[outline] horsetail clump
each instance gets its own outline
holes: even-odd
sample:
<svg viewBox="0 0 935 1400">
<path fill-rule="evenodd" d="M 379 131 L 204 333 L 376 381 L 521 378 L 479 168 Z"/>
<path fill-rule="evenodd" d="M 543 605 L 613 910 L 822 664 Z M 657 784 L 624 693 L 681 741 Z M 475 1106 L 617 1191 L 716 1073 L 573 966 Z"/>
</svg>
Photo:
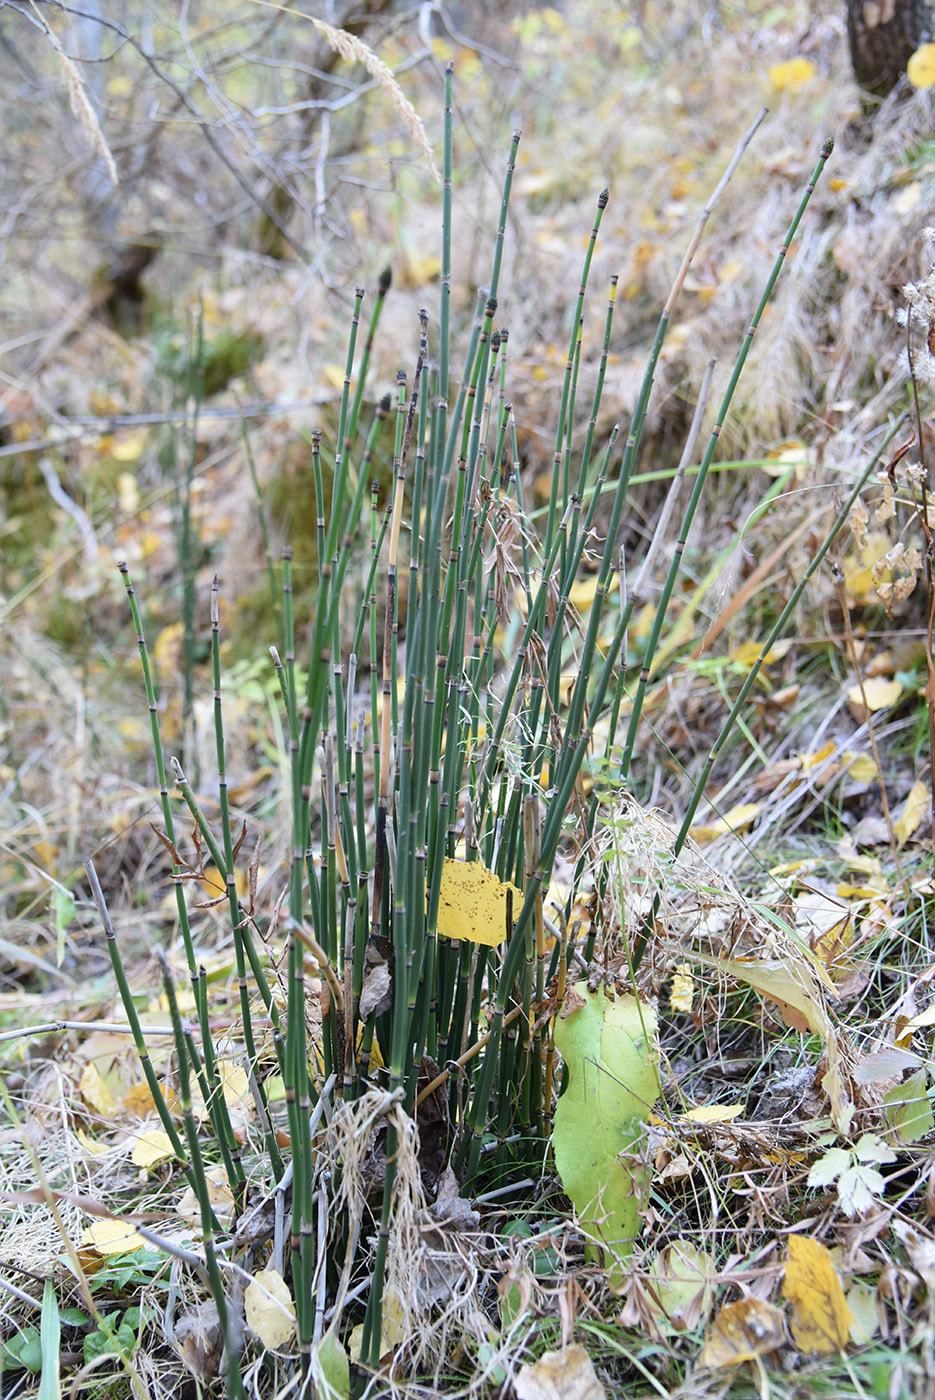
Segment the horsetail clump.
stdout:
<svg viewBox="0 0 935 1400">
<path fill-rule="evenodd" d="M 480 293 L 456 391 L 451 393 L 452 70 L 446 72 L 438 351 L 430 359 L 430 317 L 421 313 L 416 366 L 366 420 L 363 386 L 389 283 L 383 276 L 359 362 L 357 344 L 364 292 L 355 295 L 329 496 L 319 434 L 312 435 L 311 462 L 317 506 L 317 580 L 304 681 L 297 664 L 291 550 L 283 550 L 270 627 L 289 758 L 291 823 L 288 881 L 276 917 L 264 921 L 240 900 L 235 874 L 242 834 L 234 828 L 227 786 L 217 583 L 210 608 L 219 816 L 215 831 L 179 762 L 166 763 L 139 607 L 127 567 L 121 565 L 137 635 L 150 714 L 165 841 L 176 879 L 178 916 L 194 1004 L 194 1024 L 185 1023 L 167 966 L 163 972 L 174 1035 L 182 1130 L 152 1068 L 93 865 L 88 868 L 131 1027 L 160 1117 L 198 1200 L 203 1236 L 203 1275 L 224 1332 L 228 1395 L 245 1395 L 237 1226 L 258 1196 L 289 1202 L 288 1242 L 277 1261 L 291 1283 L 299 1356 L 298 1373 L 319 1383 L 361 1320 L 356 1392 L 363 1394 L 383 1355 L 384 1298 L 400 1191 L 413 1188 L 411 1128 L 431 1095 L 446 1094 L 450 1139 L 445 1155 L 464 1191 L 491 1156 L 500 1169 L 544 1161 L 557 1075 L 548 1024 L 549 990 L 562 989 L 575 942 L 566 917 L 557 939 L 548 938 L 542 903 L 558 851 L 581 867 L 601 804 L 581 779 L 599 720 L 604 722 L 603 757 L 624 785 L 629 776 L 652 657 L 663 630 L 687 535 L 753 333 L 831 146 L 826 145 L 788 232 L 728 384 L 684 517 L 633 699 L 621 652 L 639 595 L 627 589 L 618 543 L 658 359 L 675 301 L 717 194 L 710 200 L 662 315 L 621 457 L 615 430 L 602 446 L 594 439 L 613 327 L 616 279 L 611 280 L 596 382 L 583 443 L 575 447 L 583 319 L 590 267 L 609 193 L 600 194 L 582 269 L 556 417 L 550 496 L 538 534 L 527 511 L 509 386 L 507 329 L 497 326 L 498 289 L 518 134 L 512 137 L 488 287 Z M 239 988 L 240 1038 L 261 1134 L 242 1143 L 226 1104 L 209 1012 L 207 981 L 192 937 L 175 832 L 180 799 L 224 883 Z M 454 941 L 443 930 L 445 861 L 484 866 L 507 886 L 503 927 L 494 938 Z M 377 1144 L 378 1180 L 349 1179 L 350 1163 L 323 1151 L 320 1132 L 340 1119 Z M 570 592 L 598 551 L 595 596 L 567 686 L 572 643 Z M 205 1151 L 221 1160 L 234 1202 L 233 1224 L 218 1221 L 206 1180 Z M 371 483 L 371 458 L 392 418 L 394 479 L 385 504 Z M 198 1084 L 215 1146 L 203 1145 L 191 1106 Z M 320 1021 L 310 1016 L 307 977 L 313 967 L 322 984 Z M 269 1078 L 277 1069 L 285 1087 L 285 1126 L 270 1098 Z M 286 941 L 284 996 L 270 954 L 277 935 Z M 362 602 L 350 635 L 342 594 L 359 589 Z M 362 1228 L 365 1195 L 374 1204 L 375 1240 Z"/>
</svg>

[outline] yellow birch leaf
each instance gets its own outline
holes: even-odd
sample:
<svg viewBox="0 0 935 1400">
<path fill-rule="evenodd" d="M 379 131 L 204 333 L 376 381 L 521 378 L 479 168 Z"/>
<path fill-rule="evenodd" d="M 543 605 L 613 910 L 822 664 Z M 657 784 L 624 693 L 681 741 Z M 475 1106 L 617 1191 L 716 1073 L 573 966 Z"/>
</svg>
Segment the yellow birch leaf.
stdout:
<svg viewBox="0 0 935 1400">
<path fill-rule="evenodd" d="M 908 1039 L 916 1030 L 935 1025 L 935 1003 L 906 1021 L 901 1030 L 901 1037 Z"/>
<path fill-rule="evenodd" d="M 921 781 L 916 781 L 909 792 L 900 814 L 894 823 L 894 829 L 899 847 L 904 846 L 908 839 L 918 828 L 926 814 L 931 809 L 931 795 L 927 785 Z"/>
<path fill-rule="evenodd" d="M 768 77 L 773 87 L 779 92 L 793 92 L 810 82 L 815 75 L 815 67 L 807 58 L 798 57 L 768 68 Z"/>
<path fill-rule="evenodd" d="M 102 1257 L 106 1257 L 133 1252 L 145 1246 L 147 1241 L 130 1225 L 119 1220 L 103 1219 L 96 1221 L 83 1231 L 80 1242 L 81 1246 L 89 1248 Z"/>
<path fill-rule="evenodd" d="M 843 1351 L 848 1342 L 853 1318 L 828 1250 L 816 1240 L 800 1235 L 792 1235 L 789 1239 L 789 1255 L 782 1291 L 793 1305 L 792 1333 L 799 1350 L 810 1354 L 828 1355 Z"/>
<path fill-rule="evenodd" d="M 876 1301 L 877 1291 L 875 1287 L 861 1282 L 854 1282 L 845 1297 L 853 1319 L 850 1330 L 850 1340 L 857 1345 L 868 1345 L 879 1329 L 879 1317 L 877 1313 Z"/>
<path fill-rule="evenodd" d="M 747 803 L 735 806 L 713 823 L 693 826 L 690 831 L 691 836 L 700 844 L 706 844 L 727 833 L 739 831 L 750 825 L 761 809 L 762 803 Z"/>
<path fill-rule="evenodd" d="M 148 1083 L 144 1080 L 131 1085 L 123 1099 L 123 1106 L 125 1113 L 135 1117 L 145 1117 L 155 1111 L 155 1103 Z"/>
<path fill-rule="evenodd" d="M 691 1109 L 683 1116 L 685 1121 L 701 1125 L 711 1125 L 730 1121 L 743 1113 L 743 1104 L 733 1105 L 702 1105 Z"/>
<path fill-rule="evenodd" d="M 134 473 L 126 471 L 120 473 L 117 480 L 117 489 L 118 501 L 121 511 L 128 515 L 134 514 L 138 510 L 140 499 L 137 479 Z"/>
<path fill-rule="evenodd" d="M 874 676 L 866 679 L 862 685 L 856 683 L 848 688 L 847 696 L 852 712 L 860 722 L 865 718 L 867 709 L 871 714 L 895 704 L 903 693 L 903 686 L 899 680 L 882 676 Z"/>
<path fill-rule="evenodd" d="M 205 1174 L 211 1208 L 220 1223 L 224 1224 L 234 1214 L 234 1198 L 227 1180 L 225 1168 L 221 1166 L 214 1166 L 206 1170 Z M 199 1202 L 192 1188 L 188 1186 L 178 1201 L 176 1212 L 182 1220 L 200 1230 L 202 1221 Z"/>
<path fill-rule="evenodd" d="M 852 755 L 845 751 L 841 756 L 842 762 L 850 761 L 848 769 L 848 776 L 859 782 L 868 782 L 875 781 L 878 776 L 877 766 L 873 758 L 868 754 L 860 754 Z"/>
<path fill-rule="evenodd" d="M 249 1082 L 245 1069 L 238 1063 L 231 1060 L 219 1060 L 217 1066 L 218 1072 L 222 1085 L 223 1094 L 228 1107 L 241 1107 L 245 1100 L 249 1100 Z"/>
<path fill-rule="evenodd" d="M 117 1115 L 119 1106 L 96 1065 L 92 1062 L 88 1062 L 83 1069 L 78 1087 L 79 1092 L 89 1106 L 106 1118 L 113 1118 Z"/>
<path fill-rule="evenodd" d="M 733 1366 L 756 1359 L 780 1348 L 785 1342 L 784 1316 L 781 1310 L 768 1303 L 752 1298 L 748 1298 L 724 1306 L 716 1316 L 701 1355 L 702 1365 L 711 1368 Z"/>
<path fill-rule="evenodd" d="M 523 899 L 522 893 L 513 884 L 501 882 L 495 874 L 477 862 L 466 863 L 446 858 L 442 872 L 437 930 L 440 935 L 492 947 L 501 945 L 506 937 L 507 891 L 513 891 L 513 919 L 518 918 Z"/>
<path fill-rule="evenodd" d="M 184 624 L 180 622 L 173 622 L 161 630 L 158 634 L 152 648 L 152 654 L 158 668 L 166 672 L 173 670 L 179 659 L 184 632 Z"/>
<path fill-rule="evenodd" d="M 295 1326 L 295 1308 L 289 1288 L 280 1274 L 274 1269 L 262 1269 L 254 1277 L 244 1292 L 244 1311 L 247 1324 L 267 1349 L 276 1349 L 286 1344 L 293 1335 Z"/>
<path fill-rule="evenodd" d="M 692 1010 L 694 990 L 694 980 L 691 975 L 688 964 L 682 962 L 677 967 L 672 979 L 670 995 L 670 1006 L 673 1011 L 690 1014 Z"/>
<path fill-rule="evenodd" d="M 598 575 L 592 575 L 575 581 L 571 586 L 568 593 L 569 602 L 580 612 L 587 612 L 593 604 L 596 594 L 598 581 Z"/>
<path fill-rule="evenodd" d="M 935 44 L 927 43 L 920 46 L 910 57 L 907 64 L 907 76 L 911 84 L 918 89 L 926 89 L 935 85 Z"/>
<path fill-rule="evenodd" d="M 132 1162 L 138 1167 L 148 1168 L 175 1156 L 174 1149 L 167 1133 L 160 1129 L 149 1129 L 137 1135 L 131 1155 Z"/>
<path fill-rule="evenodd" d="M 96 1156 L 105 1154 L 109 1149 L 107 1145 L 95 1139 L 83 1129 L 78 1129 L 75 1135 L 77 1140 L 81 1146 L 89 1155 Z"/>
<path fill-rule="evenodd" d="M 750 670 L 759 658 L 762 650 L 762 642 L 753 640 L 738 645 L 730 654 L 730 661 L 733 667 L 746 671 Z M 769 665 L 782 658 L 782 649 L 773 645 L 763 659 L 763 665 Z"/>
<path fill-rule="evenodd" d="M 393 1288 L 387 1288 L 384 1292 L 382 1303 L 382 1320 L 381 1339 L 385 1354 L 391 1353 L 409 1339 L 409 1332 L 405 1325 L 404 1311 L 401 1303 Z M 360 1362 L 363 1327 L 362 1323 L 353 1327 L 348 1343 L 348 1353 L 351 1361 L 356 1364 Z"/>
<path fill-rule="evenodd" d="M 57 858 L 58 847 L 45 839 L 41 839 L 34 844 L 33 849 L 38 864 L 45 870 L 52 870 Z"/>
<path fill-rule="evenodd" d="M 834 741 L 829 741 L 820 749 L 812 753 L 799 755 L 803 771 L 807 771 L 822 764 L 834 753 L 836 746 Z"/>
<path fill-rule="evenodd" d="M 115 438 L 110 450 L 110 455 L 112 459 L 120 463 L 131 463 L 136 461 L 141 457 L 147 442 L 147 434 L 145 430 L 121 434 Z"/>
</svg>

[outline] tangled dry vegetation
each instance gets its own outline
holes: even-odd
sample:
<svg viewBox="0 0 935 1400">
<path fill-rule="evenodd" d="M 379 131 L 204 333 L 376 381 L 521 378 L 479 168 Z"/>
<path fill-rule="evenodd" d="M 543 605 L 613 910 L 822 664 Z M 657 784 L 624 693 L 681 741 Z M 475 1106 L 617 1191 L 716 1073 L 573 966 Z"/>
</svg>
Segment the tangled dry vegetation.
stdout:
<svg viewBox="0 0 935 1400">
<path fill-rule="evenodd" d="M 209 1207 L 230 1236 L 233 1311 L 258 1279 L 246 1320 L 243 1387 L 260 1396 L 296 1393 L 288 1224 L 291 1176 L 264 1175 L 262 1082 L 273 1142 L 290 1143 L 272 1019 L 262 1023 L 250 1083 L 225 883 L 191 822 L 166 846 L 135 639 L 113 558 L 126 559 L 139 585 L 167 753 L 181 752 L 208 821 L 219 821 L 207 600 L 219 572 L 230 812 L 248 831 L 237 858 L 237 896 L 262 935 L 272 1006 L 289 1005 L 286 894 L 293 820 L 288 726 L 264 650 L 280 637 L 266 578 L 290 540 L 302 664 L 321 551 L 308 430 L 338 443 L 352 285 L 367 285 L 363 327 L 385 262 L 394 270 L 367 380 L 374 403 L 416 359 L 420 308 L 439 297 L 438 198 L 421 144 L 423 130 L 440 166 L 443 65 L 456 69 L 453 322 L 467 334 L 497 225 L 507 130 L 522 123 L 497 306 L 524 514 L 502 492 L 489 549 L 505 615 L 490 633 L 505 657 L 522 627 L 523 553 L 550 529 L 554 437 L 582 250 L 601 188 L 611 190 L 592 266 L 572 436 L 580 453 L 603 348 L 603 289 L 617 276 L 617 305 L 594 434 L 595 454 L 633 419 L 655 326 L 704 205 L 762 102 L 770 108 L 710 219 L 663 346 L 619 537 L 625 564 L 660 546 L 624 637 L 622 717 L 628 718 L 692 476 L 659 522 L 709 362 L 716 405 L 824 136 L 837 140 L 752 347 L 685 550 L 626 783 L 595 741 L 575 785 L 540 911 L 545 980 L 527 1024 L 560 1086 L 549 1023 L 579 983 L 652 1007 L 658 1020 L 660 1097 L 618 1159 L 651 1181 L 625 1280 L 615 1279 L 564 1194 L 549 1152 L 528 1152 L 493 1120 L 470 1177 L 447 1161 L 478 1056 L 466 1032 L 441 1087 L 423 1059 L 408 1115 L 385 1077 L 313 1109 L 317 1183 L 310 1233 L 342 1251 L 315 1273 L 316 1331 L 306 1367 L 318 1392 L 426 1395 L 925 1395 L 935 1386 L 935 1163 L 931 1101 L 933 601 L 928 497 L 932 332 L 928 282 L 935 166 L 930 95 L 900 92 L 868 112 L 848 72 L 842 19 L 800 6 L 640 9 L 574 2 L 464 34 L 454 19 L 381 14 L 355 39 L 386 61 L 418 118 L 320 29 L 308 58 L 317 123 L 252 88 L 234 56 L 261 54 L 274 72 L 289 36 L 247 6 L 235 25 L 159 36 L 172 61 L 157 73 L 128 42 L 104 65 L 111 85 L 84 94 L 102 120 L 71 132 L 69 190 L 52 160 L 65 128 L 51 106 L 19 140 L 32 176 L 5 226 L 3 479 L 0 1046 L 5 1120 L 0 1133 L 0 1394 L 31 1396 L 51 1377 L 47 1280 L 57 1301 L 62 1392 L 172 1397 L 230 1385 L 223 1329 L 203 1278 L 202 1204 L 161 1142 L 153 1102 L 130 1044 L 84 862 L 93 857 L 170 1115 L 182 1102 L 170 1001 L 151 949 L 163 947 L 180 989 L 187 976 L 176 893 L 183 884 L 226 1113 L 249 1183 L 245 1210 L 212 1156 Z M 104 240 L 154 252 L 136 331 L 114 319 L 114 278 L 91 287 L 77 178 L 108 154 L 127 190 Z M 555 768 L 612 509 L 601 503 L 569 599 L 576 612 L 555 670 Z M 379 1226 L 390 1134 L 396 1182 L 376 1362 L 368 1370 L 365 1261 Z M 325 1084 L 330 985 L 322 956 L 304 1016 L 313 1080 Z M 37 90 L 90 81 L 57 30 L 31 68 Z M 878 452 L 881 462 L 827 558 L 798 593 L 848 494 Z M 364 544 L 340 606 L 340 635 L 354 634 L 371 556 Z M 758 659 L 763 660 L 740 721 L 722 743 L 725 720 Z M 168 74 L 176 86 L 168 117 L 139 132 Z M 493 970 L 473 1019 L 478 1039 L 494 1024 Z M 370 463 L 385 505 L 394 454 L 384 443 Z M 216 1124 L 195 1086 L 192 1120 L 207 1142 Z M 217 375 L 193 414 L 191 368 Z M 507 734 L 502 771 L 524 762 L 522 735 Z M 765 657 L 761 647 L 791 599 L 792 615 Z M 198 1016 L 198 987 L 179 994 L 182 1016 Z M 452 826 L 470 854 L 470 804 Z M 484 768 L 478 713 L 469 761 Z M 518 1020 L 503 1052 L 520 1055 Z"/>
</svg>

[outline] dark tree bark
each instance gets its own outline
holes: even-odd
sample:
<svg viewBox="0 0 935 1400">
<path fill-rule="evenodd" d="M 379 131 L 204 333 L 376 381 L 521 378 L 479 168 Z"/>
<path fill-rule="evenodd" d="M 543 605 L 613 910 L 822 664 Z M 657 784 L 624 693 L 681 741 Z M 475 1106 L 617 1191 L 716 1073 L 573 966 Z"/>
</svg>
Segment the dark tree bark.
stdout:
<svg viewBox="0 0 935 1400">
<path fill-rule="evenodd" d="M 932 41 L 933 32 L 933 0 L 847 0 L 847 19 L 850 50 L 854 73 L 858 83 L 867 90 L 881 96 L 887 94 L 905 71 L 908 59 L 921 44 Z"/>
</svg>

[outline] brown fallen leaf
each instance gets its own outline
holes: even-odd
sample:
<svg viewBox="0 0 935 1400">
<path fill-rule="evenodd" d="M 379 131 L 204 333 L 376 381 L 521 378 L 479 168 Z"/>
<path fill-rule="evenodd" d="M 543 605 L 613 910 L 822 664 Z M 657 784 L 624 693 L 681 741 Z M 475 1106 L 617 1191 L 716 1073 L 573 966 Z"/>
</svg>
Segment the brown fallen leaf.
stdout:
<svg viewBox="0 0 935 1400">
<path fill-rule="evenodd" d="M 845 1298 L 842 1286 L 827 1249 L 817 1241 L 807 1237 L 794 1235 L 789 1237 L 789 1255 L 782 1292 L 793 1304 L 792 1333 L 797 1346 L 803 1352 L 824 1355 L 842 1352 L 848 1343 L 853 1316 Z"/>
<path fill-rule="evenodd" d="M 223 1350 L 223 1335 L 215 1303 L 207 1301 L 189 1309 L 177 1319 L 174 1331 L 174 1342 L 176 1349 L 190 1371 L 204 1384 L 210 1384 L 217 1374 Z"/>
<path fill-rule="evenodd" d="M 785 1343 L 785 1320 L 781 1310 L 768 1303 L 753 1298 L 725 1305 L 716 1316 L 702 1352 L 701 1361 L 704 1366 L 715 1368 L 738 1365 L 746 1361 L 755 1360 L 780 1348 Z"/>
<path fill-rule="evenodd" d="M 556 1352 L 546 1352 L 535 1364 L 522 1366 L 515 1380 L 515 1392 L 518 1400 L 606 1400 L 606 1392 L 584 1347 L 577 1343 Z"/>
</svg>

